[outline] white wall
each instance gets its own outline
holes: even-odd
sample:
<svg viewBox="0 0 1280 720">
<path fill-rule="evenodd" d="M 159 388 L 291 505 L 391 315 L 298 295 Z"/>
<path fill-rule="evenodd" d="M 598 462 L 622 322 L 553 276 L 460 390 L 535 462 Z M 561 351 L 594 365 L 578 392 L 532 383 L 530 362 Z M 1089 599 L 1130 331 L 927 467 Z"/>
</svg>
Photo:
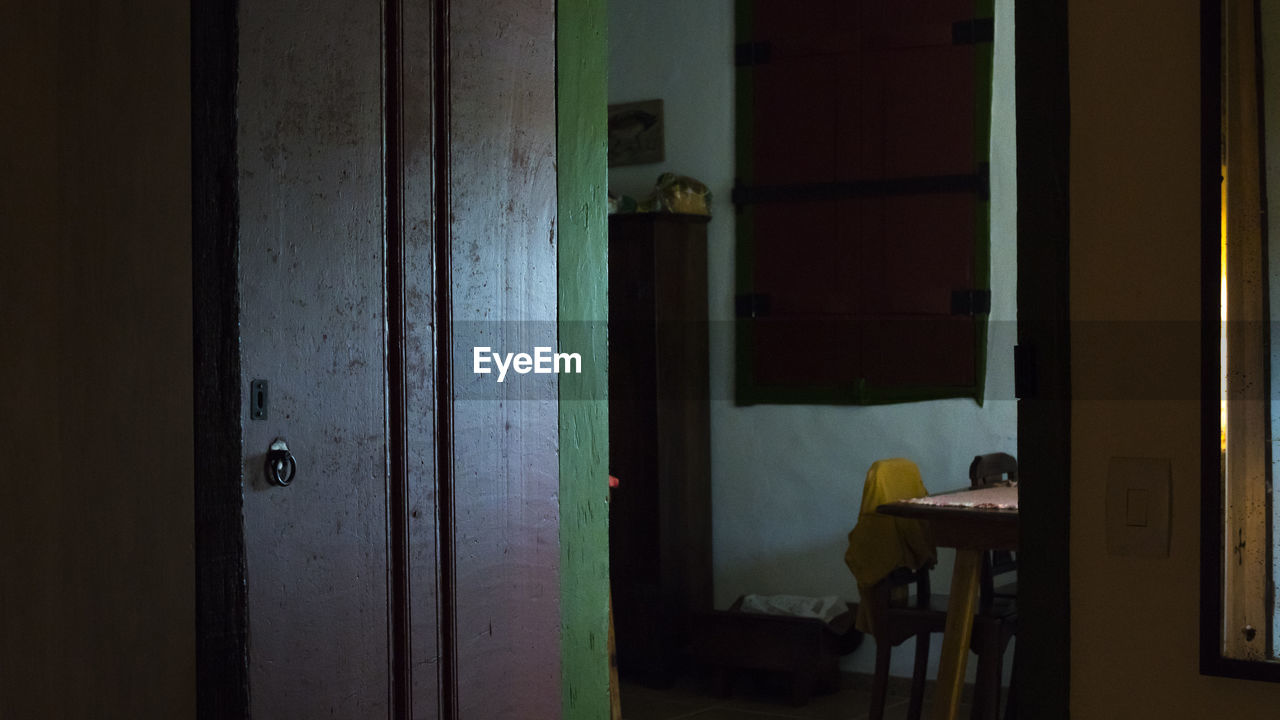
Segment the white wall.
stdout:
<svg viewBox="0 0 1280 720">
<path fill-rule="evenodd" d="M 610 103 L 662 98 L 665 104 L 666 162 L 610 170 L 611 191 L 643 197 L 659 173 L 669 170 L 695 177 L 708 184 L 715 198 L 709 232 L 709 306 L 713 326 L 711 342 L 713 542 L 716 604 L 723 608 L 743 592 L 833 595 L 856 600 L 856 585 L 843 563 L 847 534 L 856 520 L 865 472 L 876 458 L 903 456 L 916 460 L 931 492 L 966 486 L 967 468 L 975 453 L 1016 450 L 1016 404 L 1012 397 L 1012 346 L 1015 340 L 1016 290 L 1013 22 L 1012 0 L 997 0 L 997 32 L 992 141 L 992 318 L 986 402 L 981 409 L 970 399 L 871 407 L 777 406 L 735 407 L 733 397 L 734 215 L 729 199 L 733 181 L 734 108 L 732 51 L 733 0 L 613 0 L 609 3 Z M 843 663 L 848 671 L 870 672 L 875 662 L 870 641 Z M 949 583 L 952 554 L 942 556 L 934 587 L 944 593 Z M 907 646 L 895 653 L 894 674 L 910 676 L 910 651 Z"/>
<path fill-rule="evenodd" d="M 1078 718 L 1271 718 L 1280 706 L 1280 684 L 1199 675 L 1201 467 L 1201 404 L 1188 389 L 1200 387 L 1200 358 L 1196 344 L 1174 353 L 1166 343 L 1137 349 L 1095 333 L 1073 333 L 1071 340 L 1070 710 Z M 1071 118 L 1070 171 L 1070 316 L 1074 328 L 1102 322 L 1200 323 L 1201 234 L 1200 20 L 1198 3 L 1173 3 L 1166 0 L 1079 0 L 1068 5 Z M 1172 471 L 1169 557 L 1135 558 L 1106 552 L 1105 503 L 1109 459 L 1116 456 L 1170 459 Z M 1148 392 L 1141 398 L 1107 395 L 1098 389 L 1139 383 Z"/>
</svg>

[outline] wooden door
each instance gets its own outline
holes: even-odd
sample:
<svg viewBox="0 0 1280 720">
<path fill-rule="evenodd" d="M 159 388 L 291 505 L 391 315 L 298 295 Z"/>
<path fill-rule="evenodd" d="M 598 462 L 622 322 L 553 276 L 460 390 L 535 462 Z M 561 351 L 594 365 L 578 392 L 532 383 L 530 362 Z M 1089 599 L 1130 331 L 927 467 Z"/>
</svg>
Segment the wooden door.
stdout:
<svg viewBox="0 0 1280 720">
<path fill-rule="evenodd" d="M 471 372 L 474 345 L 515 353 L 556 342 L 554 2 L 400 1 L 240 3 L 237 120 L 240 358 L 243 515 L 248 704 L 251 716 L 275 718 L 551 718 L 559 716 L 558 405 L 555 376 L 501 384 Z M 286 488 L 268 481 L 264 468 L 268 447 L 283 438 L 296 461 L 296 476 Z M 257 417 L 249 389 L 254 380 L 267 381 L 265 417 Z"/>
<path fill-rule="evenodd" d="M 240 5 L 239 166 L 242 388 L 266 380 L 266 418 L 254 418 L 251 401 L 243 407 L 243 484 L 248 602 L 250 699 L 253 717 L 379 717 L 387 715 L 391 696 L 391 558 L 388 530 L 392 512 L 389 477 L 387 332 L 382 85 L 382 12 L 375 2 L 272 3 L 246 2 Z M 285 440 L 296 459 L 296 479 L 286 488 L 269 483 L 263 471 L 267 448 L 276 438 Z"/>
</svg>

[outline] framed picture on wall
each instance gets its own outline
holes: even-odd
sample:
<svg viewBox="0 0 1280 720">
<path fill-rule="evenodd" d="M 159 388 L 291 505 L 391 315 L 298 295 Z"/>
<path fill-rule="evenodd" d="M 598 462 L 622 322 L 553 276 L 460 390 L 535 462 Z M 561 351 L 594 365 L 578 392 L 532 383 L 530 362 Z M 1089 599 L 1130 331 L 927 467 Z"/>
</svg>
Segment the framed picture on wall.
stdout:
<svg viewBox="0 0 1280 720">
<path fill-rule="evenodd" d="M 659 99 L 608 105 L 608 163 L 610 167 L 656 163 L 664 161 L 663 101 Z"/>
</svg>

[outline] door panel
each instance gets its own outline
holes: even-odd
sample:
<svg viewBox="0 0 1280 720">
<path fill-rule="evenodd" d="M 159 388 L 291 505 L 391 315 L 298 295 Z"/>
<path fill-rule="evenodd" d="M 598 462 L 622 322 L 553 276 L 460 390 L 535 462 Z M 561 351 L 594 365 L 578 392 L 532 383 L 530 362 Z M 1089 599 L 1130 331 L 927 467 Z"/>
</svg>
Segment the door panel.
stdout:
<svg viewBox="0 0 1280 720">
<path fill-rule="evenodd" d="M 504 352 L 532 352 L 536 346 L 556 346 L 556 230 L 554 4 L 551 0 L 495 0 L 450 4 L 451 81 L 450 197 L 454 360 L 458 396 L 453 411 L 458 690 L 459 717 L 463 720 L 502 718 L 554 718 L 560 716 L 558 488 L 558 403 L 554 375 L 522 375 L 497 384 L 491 375 L 472 374 L 471 349 L 478 344 Z"/>
<path fill-rule="evenodd" d="M 251 711 L 256 718 L 385 717 L 388 703 L 387 466 L 382 163 L 382 10 L 378 1 L 240 4 L 239 158 L 242 367 L 246 389 L 251 378 L 269 380 L 269 406 L 266 420 L 244 418 L 244 514 L 247 555 Z M 267 484 L 263 470 L 265 452 L 275 437 L 285 438 L 297 459 L 297 477 L 287 489 Z"/>
</svg>

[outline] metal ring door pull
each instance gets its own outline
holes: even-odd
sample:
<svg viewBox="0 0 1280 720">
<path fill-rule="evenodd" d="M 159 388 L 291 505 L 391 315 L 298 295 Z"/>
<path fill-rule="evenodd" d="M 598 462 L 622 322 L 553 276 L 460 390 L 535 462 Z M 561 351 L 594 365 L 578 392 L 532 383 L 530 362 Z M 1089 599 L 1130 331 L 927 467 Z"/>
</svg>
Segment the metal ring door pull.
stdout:
<svg viewBox="0 0 1280 720">
<path fill-rule="evenodd" d="M 271 443 L 266 459 L 265 466 L 266 476 L 269 482 L 282 487 L 290 485 L 296 474 L 296 462 L 285 441 L 281 438 L 278 438 Z"/>
</svg>

